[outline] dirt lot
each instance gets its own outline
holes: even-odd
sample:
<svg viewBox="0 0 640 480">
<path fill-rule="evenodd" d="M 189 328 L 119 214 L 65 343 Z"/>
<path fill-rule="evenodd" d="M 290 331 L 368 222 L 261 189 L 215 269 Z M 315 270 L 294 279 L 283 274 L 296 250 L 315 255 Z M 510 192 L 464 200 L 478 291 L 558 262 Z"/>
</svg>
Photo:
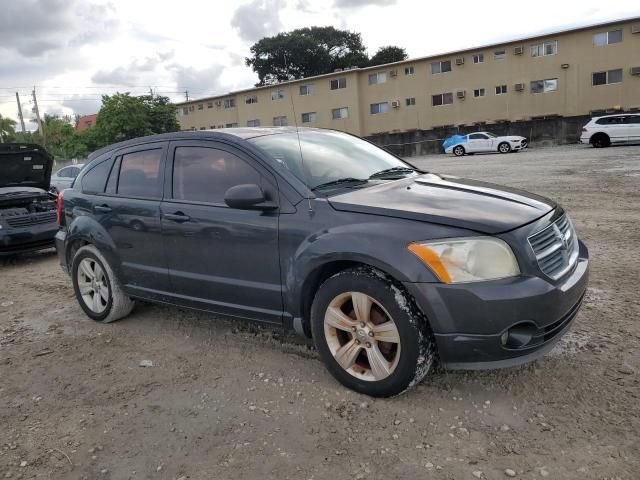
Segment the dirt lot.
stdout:
<svg viewBox="0 0 640 480">
<path fill-rule="evenodd" d="M 565 206 L 592 255 L 591 283 L 586 302 L 571 331 L 549 356 L 527 367 L 493 372 L 434 373 L 415 389 L 395 399 L 375 400 L 343 389 L 327 374 L 312 348 L 285 332 L 173 308 L 139 304 L 131 318 L 109 325 L 94 324 L 84 316 L 74 298 L 70 281 L 60 270 L 51 252 L 17 258 L 0 267 L 0 478 L 129 479 L 379 479 L 503 479 L 510 475 L 522 479 L 637 479 L 640 471 L 640 300 L 640 146 L 597 150 L 585 147 L 564 147 L 504 155 L 479 155 L 457 159 L 439 155 L 412 160 L 424 168 L 521 187 L 555 198 Z M 152 367 L 140 367 L 142 360 L 152 361 Z"/>
</svg>

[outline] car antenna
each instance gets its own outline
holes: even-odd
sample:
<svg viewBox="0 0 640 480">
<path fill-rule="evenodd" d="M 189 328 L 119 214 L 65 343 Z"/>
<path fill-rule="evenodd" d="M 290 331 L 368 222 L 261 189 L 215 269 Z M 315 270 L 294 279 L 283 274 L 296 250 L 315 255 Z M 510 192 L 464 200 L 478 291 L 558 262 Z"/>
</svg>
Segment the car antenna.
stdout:
<svg viewBox="0 0 640 480">
<path fill-rule="evenodd" d="M 306 175 L 306 171 L 304 167 L 304 160 L 300 137 L 299 129 L 297 120 L 297 116 L 294 103 L 293 98 L 292 90 L 290 88 L 290 98 L 293 114 L 294 119 L 294 123 L 296 130 L 297 141 L 298 143 L 302 170 Z M 313 210 L 310 197 L 308 197 L 308 209 L 310 214 L 312 214 Z M 285 65 L 285 71 L 288 71 L 287 61 L 287 57 L 286 52 L 283 52 L 284 61 Z"/>
</svg>

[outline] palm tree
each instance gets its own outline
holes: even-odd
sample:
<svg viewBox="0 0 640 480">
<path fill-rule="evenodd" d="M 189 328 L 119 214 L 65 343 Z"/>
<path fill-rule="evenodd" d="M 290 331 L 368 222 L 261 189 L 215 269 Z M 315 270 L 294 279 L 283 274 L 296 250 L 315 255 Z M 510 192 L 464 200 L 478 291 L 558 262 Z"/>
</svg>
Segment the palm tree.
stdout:
<svg viewBox="0 0 640 480">
<path fill-rule="evenodd" d="M 4 143 L 15 136 L 15 131 L 16 121 L 9 118 L 5 118 L 0 115 L 0 143 Z"/>
</svg>

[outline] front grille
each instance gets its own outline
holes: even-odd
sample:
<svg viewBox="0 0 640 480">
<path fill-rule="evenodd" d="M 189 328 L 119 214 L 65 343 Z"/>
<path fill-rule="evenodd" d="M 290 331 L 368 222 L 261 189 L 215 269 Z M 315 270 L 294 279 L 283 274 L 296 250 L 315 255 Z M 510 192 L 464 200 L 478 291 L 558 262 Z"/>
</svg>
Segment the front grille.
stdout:
<svg viewBox="0 0 640 480">
<path fill-rule="evenodd" d="M 54 222 L 56 221 L 56 211 L 51 211 L 49 212 L 44 212 L 26 215 L 11 217 L 5 219 L 8 225 L 12 227 L 23 227 Z"/>
<path fill-rule="evenodd" d="M 539 266 L 542 272 L 549 277 L 555 280 L 561 277 L 571 270 L 576 263 L 578 256 L 578 243 L 577 236 L 572 224 L 567 215 L 564 215 L 544 229 L 528 238 L 529 243 L 532 248 Z"/>
</svg>

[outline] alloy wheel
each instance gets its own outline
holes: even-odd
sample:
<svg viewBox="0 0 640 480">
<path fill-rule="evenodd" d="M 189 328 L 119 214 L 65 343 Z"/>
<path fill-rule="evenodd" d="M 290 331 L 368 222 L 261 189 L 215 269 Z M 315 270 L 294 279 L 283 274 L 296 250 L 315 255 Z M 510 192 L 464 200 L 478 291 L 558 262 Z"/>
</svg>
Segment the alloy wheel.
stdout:
<svg viewBox="0 0 640 480">
<path fill-rule="evenodd" d="M 107 280 L 103 269 L 98 262 L 90 258 L 83 258 L 79 265 L 77 272 L 77 281 L 80 294 L 86 306 L 94 313 L 99 314 L 103 312 L 107 308 L 109 296 L 109 289 Z"/>
<path fill-rule="evenodd" d="M 357 378 L 368 381 L 380 381 L 392 374 L 397 366 L 400 357 L 401 345 L 399 332 L 393 319 L 380 303 L 368 295 L 360 292 L 345 292 L 335 297 L 330 303 L 325 313 L 324 322 L 325 337 L 330 351 L 337 363 L 347 372 Z"/>
</svg>

